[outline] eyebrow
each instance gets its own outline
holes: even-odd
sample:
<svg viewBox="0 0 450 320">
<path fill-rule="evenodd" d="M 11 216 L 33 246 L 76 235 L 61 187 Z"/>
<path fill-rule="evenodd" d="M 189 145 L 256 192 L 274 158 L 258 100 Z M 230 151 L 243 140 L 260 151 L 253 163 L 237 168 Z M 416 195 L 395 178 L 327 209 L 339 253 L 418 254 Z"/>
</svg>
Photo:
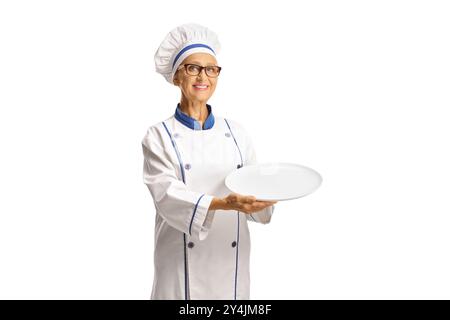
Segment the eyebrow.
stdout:
<svg viewBox="0 0 450 320">
<path fill-rule="evenodd" d="M 198 61 L 192 61 L 187 64 L 196 64 L 200 65 L 202 64 Z M 213 66 L 216 64 L 212 63 L 208 63 L 207 66 Z"/>
</svg>

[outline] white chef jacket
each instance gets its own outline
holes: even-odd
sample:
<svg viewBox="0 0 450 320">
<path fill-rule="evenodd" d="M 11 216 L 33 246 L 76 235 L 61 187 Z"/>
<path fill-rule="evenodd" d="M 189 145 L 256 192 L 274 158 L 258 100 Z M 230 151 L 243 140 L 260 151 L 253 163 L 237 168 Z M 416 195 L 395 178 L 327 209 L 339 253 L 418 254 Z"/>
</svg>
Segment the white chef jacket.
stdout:
<svg viewBox="0 0 450 320">
<path fill-rule="evenodd" d="M 224 184 L 225 177 L 236 168 L 256 163 L 256 156 L 250 137 L 241 125 L 235 121 L 213 115 L 211 106 L 207 104 L 209 114 L 203 126 L 196 120 L 182 112 L 178 104 L 174 115 L 149 127 L 142 141 L 144 158 L 143 179 L 151 193 L 156 211 L 154 247 L 154 278 L 151 299 L 239 299 L 249 299 L 250 284 L 249 267 L 250 241 L 247 220 L 265 224 L 269 223 L 274 209 L 273 205 L 250 215 L 234 210 L 208 210 L 213 197 L 224 197 L 231 192 Z"/>
</svg>

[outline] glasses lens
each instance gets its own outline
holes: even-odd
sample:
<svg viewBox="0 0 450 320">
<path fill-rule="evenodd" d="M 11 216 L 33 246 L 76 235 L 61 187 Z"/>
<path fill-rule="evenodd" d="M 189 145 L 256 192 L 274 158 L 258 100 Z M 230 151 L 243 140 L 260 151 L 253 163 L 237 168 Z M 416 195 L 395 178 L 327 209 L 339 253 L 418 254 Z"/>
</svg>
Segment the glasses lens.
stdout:
<svg viewBox="0 0 450 320">
<path fill-rule="evenodd" d="M 188 73 L 188 74 L 193 75 L 198 75 L 200 72 L 200 67 L 196 65 L 186 65 L 187 68 L 186 69 Z"/>
<path fill-rule="evenodd" d="M 206 72 L 207 75 L 211 77 L 216 77 L 218 76 L 220 72 L 220 68 L 216 66 L 209 66 L 205 68 Z"/>
<path fill-rule="evenodd" d="M 185 65 L 187 73 L 190 75 L 196 76 L 196 75 L 200 74 L 201 71 L 203 67 L 193 64 L 187 64 Z M 206 68 L 205 66 L 205 71 L 208 77 L 216 77 L 219 75 L 220 71 L 220 67 L 216 66 L 207 66 Z"/>
</svg>

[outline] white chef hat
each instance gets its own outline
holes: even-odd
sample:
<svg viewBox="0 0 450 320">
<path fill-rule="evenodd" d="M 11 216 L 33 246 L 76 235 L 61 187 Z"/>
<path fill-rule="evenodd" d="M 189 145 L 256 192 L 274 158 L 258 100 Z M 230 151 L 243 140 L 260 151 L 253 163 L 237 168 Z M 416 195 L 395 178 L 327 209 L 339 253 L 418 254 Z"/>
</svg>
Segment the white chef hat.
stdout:
<svg viewBox="0 0 450 320">
<path fill-rule="evenodd" d="M 154 57 L 156 71 L 164 76 L 167 81 L 173 84 L 173 78 L 181 62 L 188 56 L 194 53 L 201 52 L 208 53 L 216 57 L 220 50 L 220 44 L 217 36 L 214 32 L 207 28 L 198 24 L 192 23 L 188 23 L 179 26 L 170 31 L 160 45 Z"/>
</svg>

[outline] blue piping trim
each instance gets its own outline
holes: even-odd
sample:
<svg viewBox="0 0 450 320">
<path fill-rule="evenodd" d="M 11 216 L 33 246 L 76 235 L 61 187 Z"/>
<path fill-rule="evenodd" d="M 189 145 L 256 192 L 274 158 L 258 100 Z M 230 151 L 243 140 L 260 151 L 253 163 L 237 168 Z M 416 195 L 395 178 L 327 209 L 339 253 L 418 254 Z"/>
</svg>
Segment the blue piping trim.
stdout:
<svg viewBox="0 0 450 320">
<path fill-rule="evenodd" d="M 189 229 L 189 235 L 191 235 L 191 229 L 192 225 L 195 215 L 197 208 L 198 205 L 200 201 L 204 195 L 203 193 L 199 198 L 195 206 L 192 216 Z"/>
<path fill-rule="evenodd" d="M 172 71 L 177 61 L 182 54 L 188 50 L 197 47 L 204 47 L 209 49 L 210 50 L 215 54 L 214 50 L 210 47 L 204 44 L 199 43 L 195 44 L 192 44 L 188 46 L 187 46 L 180 51 L 175 58 L 172 67 Z"/>
<path fill-rule="evenodd" d="M 184 251 L 184 262 L 185 282 L 185 300 L 188 300 L 188 281 L 187 262 L 186 241 L 186 235 L 187 234 L 183 233 Z M 171 141 L 173 147 L 176 153 L 178 160 L 179 160 L 183 183 L 185 183 L 185 177 L 183 165 L 180 154 L 179 155 L 178 149 L 164 121 L 162 123 Z"/>
<path fill-rule="evenodd" d="M 225 121 L 233 138 L 239 152 L 241 161 L 241 168 L 243 165 L 243 161 L 241 152 L 237 142 L 233 133 L 227 120 L 224 118 Z"/>
<path fill-rule="evenodd" d="M 236 256 L 235 277 L 234 300 L 238 299 L 237 298 L 237 281 L 238 269 L 239 249 L 239 236 L 240 232 L 239 230 L 240 224 L 239 211 L 237 211 L 237 237 Z M 229 124 L 227 120 L 224 118 L 225 121 L 227 125 L 232 136 L 239 153 L 241 161 L 241 168 L 243 165 L 243 160 L 241 151 Z"/>
<path fill-rule="evenodd" d="M 252 214 L 250 214 L 250 216 L 256 223 L 256 221 Z"/>
<path fill-rule="evenodd" d="M 184 243 L 184 263 L 185 281 L 185 300 L 188 300 L 188 287 L 187 274 L 188 276 L 187 267 L 187 260 L 186 243 L 186 235 L 187 234 L 183 233 Z"/>
<path fill-rule="evenodd" d="M 235 278 L 235 285 L 234 296 L 234 300 L 238 299 L 237 298 L 237 282 L 238 268 L 238 264 L 239 254 L 238 256 L 239 248 L 239 233 L 240 235 L 239 229 L 240 223 L 239 215 L 239 211 L 237 211 L 237 238 L 236 255 L 236 259 Z"/>
<path fill-rule="evenodd" d="M 180 164 L 181 173 L 182 175 L 182 180 L 184 184 L 185 182 L 185 174 L 182 160 L 175 142 L 172 137 L 166 125 L 163 120 L 162 124 L 164 125 L 165 129 L 166 130 L 168 134 L 174 149 L 175 149 L 176 154 Z"/>
</svg>

